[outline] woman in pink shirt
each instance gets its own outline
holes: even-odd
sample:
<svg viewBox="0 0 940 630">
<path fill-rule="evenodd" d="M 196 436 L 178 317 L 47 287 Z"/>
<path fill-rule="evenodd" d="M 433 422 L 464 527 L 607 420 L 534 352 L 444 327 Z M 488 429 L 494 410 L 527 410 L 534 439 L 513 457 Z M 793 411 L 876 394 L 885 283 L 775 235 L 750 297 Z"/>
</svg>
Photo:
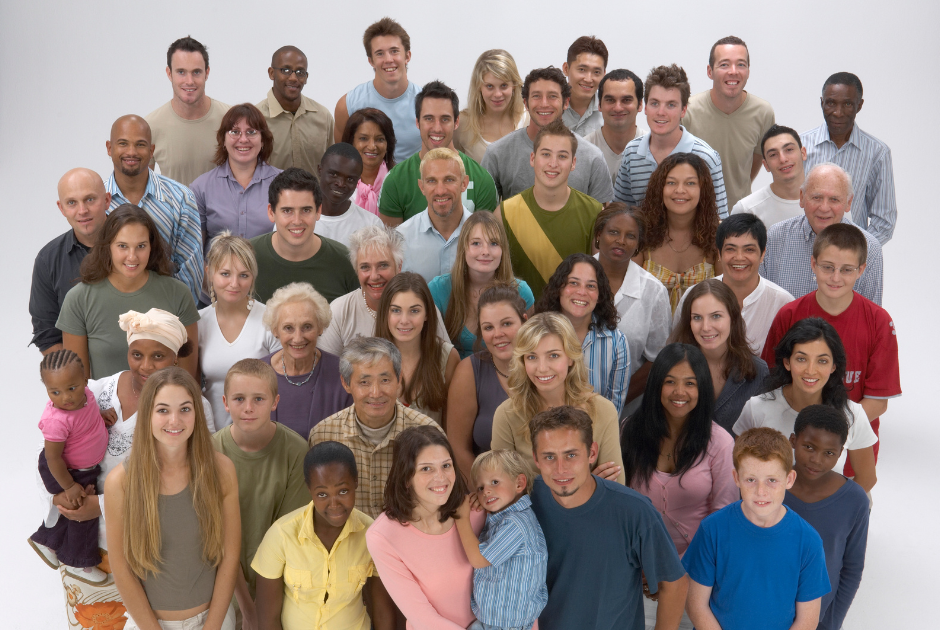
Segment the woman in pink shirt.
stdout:
<svg viewBox="0 0 940 630">
<path fill-rule="evenodd" d="M 621 445 L 627 485 L 648 497 L 661 515 L 680 556 L 685 553 L 703 518 L 740 498 L 732 474 L 733 437 L 712 420 L 714 401 L 713 385 L 707 362 L 701 351 L 693 345 L 674 343 L 663 347 L 652 366 L 640 409 L 626 421 L 621 430 Z M 656 597 L 644 586 L 647 627 L 655 625 Z M 693 628 L 686 614 L 679 628 Z"/>
<path fill-rule="evenodd" d="M 388 592 L 407 620 L 407 629 L 464 630 L 475 620 L 470 604 L 473 569 L 465 554 L 455 525 L 454 516 L 469 490 L 462 476 L 457 474 L 453 450 L 441 430 L 433 425 L 406 428 L 394 441 L 392 466 L 386 483 L 384 511 L 367 531 L 366 538 L 369 551 Z M 478 535 L 486 517 L 482 511 L 471 511 L 471 525 Z"/>
</svg>

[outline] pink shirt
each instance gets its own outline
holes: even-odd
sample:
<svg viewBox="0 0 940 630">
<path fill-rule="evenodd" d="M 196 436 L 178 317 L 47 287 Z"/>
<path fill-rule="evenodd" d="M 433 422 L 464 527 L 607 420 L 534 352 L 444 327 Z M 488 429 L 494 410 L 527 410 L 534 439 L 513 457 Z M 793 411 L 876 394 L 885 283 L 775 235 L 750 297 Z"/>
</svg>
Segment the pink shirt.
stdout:
<svg viewBox="0 0 940 630">
<path fill-rule="evenodd" d="M 688 471 L 681 478 L 664 472 L 655 471 L 646 487 L 631 484 L 632 488 L 647 496 L 660 514 L 680 556 L 684 554 L 696 532 L 702 519 L 714 512 L 739 499 L 739 491 L 733 480 L 732 472 L 733 468 L 732 453 L 734 441 L 730 434 L 713 421 L 711 438 L 704 458 Z"/>
<path fill-rule="evenodd" d="M 464 630 L 475 620 L 470 604 L 472 589 L 473 569 L 466 556 L 455 524 L 446 534 L 429 535 L 409 524 L 403 525 L 391 519 L 383 512 L 369 528 L 366 534 L 367 545 L 384 586 L 407 620 L 406 627 L 411 630 Z M 486 519 L 483 512 L 471 511 L 471 526 L 478 536 Z"/>
<path fill-rule="evenodd" d="M 42 432 L 44 439 L 51 442 L 65 442 L 62 458 L 68 469 L 81 469 L 93 467 L 103 460 L 108 442 L 108 432 L 99 408 L 90 389 L 85 387 L 86 403 L 82 408 L 72 411 L 62 410 L 54 407 L 52 401 L 48 401 L 38 426 Z"/>
<path fill-rule="evenodd" d="M 375 215 L 379 215 L 378 202 L 378 198 L 385 178 L 388 173 L 388 167 L 383 160 L 380 166 L 379 170 L 373 184 L 367 184 L 360 180 L 357 185 L 357 189 L 355 195 L 355 203 L 360 207 Z"/>
</svg>

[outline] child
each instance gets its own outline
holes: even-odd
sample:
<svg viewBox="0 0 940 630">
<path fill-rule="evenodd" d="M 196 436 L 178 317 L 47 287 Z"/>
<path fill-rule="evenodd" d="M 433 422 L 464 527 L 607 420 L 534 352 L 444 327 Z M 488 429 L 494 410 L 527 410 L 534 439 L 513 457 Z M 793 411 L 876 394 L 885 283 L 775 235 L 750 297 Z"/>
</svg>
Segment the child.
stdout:
<svg viewBox="0 0 940 630">
<path fill-rule="evenodd" d="M 792 486 L 796 476 L 791 445 L 780 432 L 769 428 L 754 428 L 737 438 L 733 452 L 734 479 L 741 492 L 742 500 L 731 504 L 704 519 L 682 561 L 691 579 L 686 609 L 696 628 L 720 628 L 727 630 L 754 628 L 757 619 L 762 630 L 814 630 L 818 624 L 821 597 L 830 591 L 821 537 L 812 527 L 783 504 L 786 489 Z"/>
<path fill-rule="evenodd" d="M 471 608 L 478 621 L 470 626 L 471 630 L 498 630 L 502 628 L 531 628 L 547 602 L 548 594 L 546 585 L 547 549 L 542 530 L 531 507 L 529 494 L 533 483 L 527 474 L 528 466 L 520 454 L 510 450 L 500 449 L 479 454 L 470 469 L 478 503 L 489 513 L 479 539 L 474 535 L 469 517 L 472 492 L 458 510 L 457 529 L 468 558 L 474 569 Z"/>
<path fill-rule="evenodd" d="M 50 397 L 39 423 L 44 439 L 44 448 L 39 457 L 39 472 L 47 491 L 53 495 L 63 492 L 69 508 L 75 509 L 81 506 L 86 495 L 86 485 L 95 487 L 108 442 L 106 425 L 92 392 L 88 389 L 82 361 L 77 354 L 69 350 L 61 349 L 45 356 L 40 367 L 40 375 Z M 30 545 L 51 568 L 64 564 L 67 573 L 78 580 L 96 586 L 107 582 L 107 574 L 96 567 L 101 561 L 98 549 L 98 519 L 75 521 L 60 517 L 52 528 L 43 524 L 28 540 Z"/>
<path fill-rule="evenodd" d="M 355 457 L 349 447 L 334 441 L 323 441 L 311 448 L 303 459 L 303 475 L 312 501 L 277 520 L 266 533 L 250 566 L 257 574 L 258 627 L 291 630 L 311 628 L 341 628 L 351 630 L 389 630 L 395 627 L 395 607 L 379 578 L 367 547 L 365 534 L 373 519 L 354 508 L 358 476 Z M 368 590 L 369 611 L 363 603 L 363 588 Z"/>
<path fill-rule="evenodd" d="M 869 501 L 863 489 L 857 484 L 832 470 L 838 461 L 849 433 L 849 428 L 845 416 L 833 407 L 814 405 L 802 410 L 797 417 L 794 430 L 789 440 L 795 450 L 796 481 L 786 495 L 784 503 L 813 526 L 822 538 L 832 591 L 822 599 L 819 630 L 839 630 L 859 587 L 864 566 L 869 524 Z"/>
</svg>

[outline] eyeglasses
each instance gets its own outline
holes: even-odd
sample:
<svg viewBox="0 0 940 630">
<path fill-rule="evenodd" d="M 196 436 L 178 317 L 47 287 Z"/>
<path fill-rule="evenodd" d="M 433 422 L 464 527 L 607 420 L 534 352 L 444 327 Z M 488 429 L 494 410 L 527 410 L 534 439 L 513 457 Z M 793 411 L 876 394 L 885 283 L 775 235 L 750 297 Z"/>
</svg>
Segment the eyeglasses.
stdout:
<svg viewBox="0 0 940 630">
<path fill-rule="evenodd" d="M 287 77 L 293 74 L 299 79 L 304 80 L 308 75 L 307 70 L 302 68 L 292 69 L 288 67 L 281 67 L 277 69 L 283 77 Z"/>
<path fill-rule="evenodd" d="M 860 269 L 860 266 L 843 266 L 838 268 L 828 263 L 816 264 L 817 269 L 827 276 L 831 276 L 838 270 L 841 276 L 848 276 L 853 274 Z"/>
<path fill-rule="evenodd" d="M 251 139 L 255 137 L 259 134 L 258 130 L 250 128 L 243 132 L 237 129 L 231 129 L 226 133 L 233 139 L 237 139 L 244 134 L 246 138 Z"/>
</svg>

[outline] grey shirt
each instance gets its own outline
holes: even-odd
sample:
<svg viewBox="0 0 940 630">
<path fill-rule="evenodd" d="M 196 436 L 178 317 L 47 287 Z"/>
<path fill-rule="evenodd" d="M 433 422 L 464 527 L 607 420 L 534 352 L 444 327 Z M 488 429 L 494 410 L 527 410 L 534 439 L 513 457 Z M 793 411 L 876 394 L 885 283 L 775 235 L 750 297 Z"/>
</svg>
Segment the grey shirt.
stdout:
<svg viewBox="0 0 940 630">
<path fill-rule="evenodd" d="M 533 141 L 528 136 L 526 127 L 508 134 L 488 147 L 481 164 L 492 176 L 501 199 L 507 199 L 533 186 L 535 181 L 533 168 L 530 164 L 530 156 L 534 149 Z M 613 186 L 607 164 L 601 151 L 591 143 L 579 138 L 575 155 L 576 164 L 568 179 L 568 186 L 590 196 L 603 203 L 611 201 L 614 195 Z"/>
</svg>

